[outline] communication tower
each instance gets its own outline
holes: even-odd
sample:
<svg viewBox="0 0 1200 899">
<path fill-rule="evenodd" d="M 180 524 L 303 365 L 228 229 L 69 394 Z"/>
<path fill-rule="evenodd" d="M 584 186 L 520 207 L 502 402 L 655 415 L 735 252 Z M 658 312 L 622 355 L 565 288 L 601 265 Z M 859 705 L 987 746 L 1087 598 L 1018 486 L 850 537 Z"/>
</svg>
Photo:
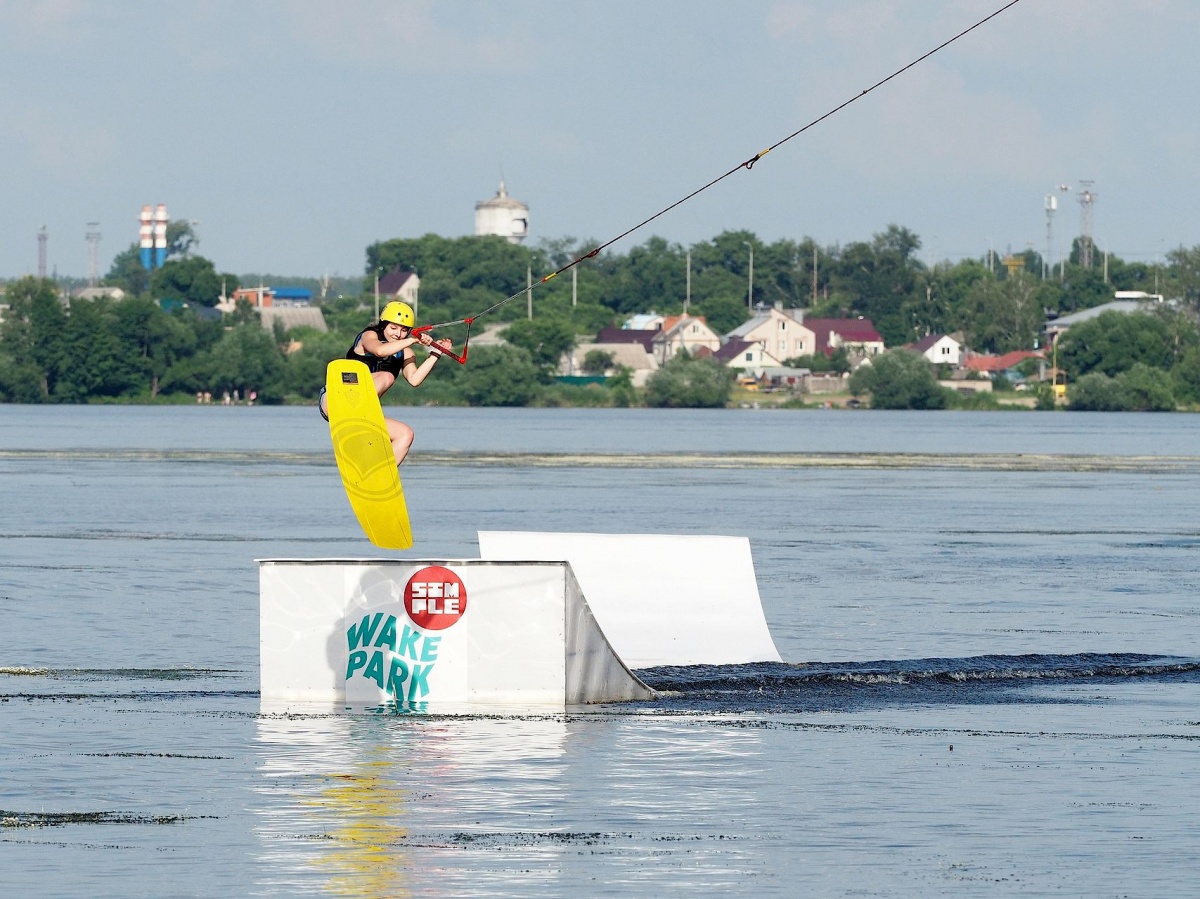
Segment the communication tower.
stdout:
<svg viewBox="0 0 1200 899">
<path fill-rule="evenodd" d="M 1053 247 L 1053 217 L 1057 207 L 1057 197 L 1051 192 L 1044 197 L 1044 204 L 1046 219 L 1046 251 L 1043 259 L 1042 272 L 1043 281 L 1049 276 L 1051 254 Z"/>
<path fill-rule="evenodd" d="M 47 250 L 48 234 L 46 226 L 43 224 L 38 233 L 38 278 L 47 278 Z"/>
<path fill-rule="evenodd" d="M 1099 196 L 1092 189 L 1094 182 L 1090 180 L 1081 180 L 1079 201 L 1081 209 L 1080 262 L 1081 267 L 1090 268 L 1092 264 L 1094 243 L 1093 238 L 1093 221 L 1094 205 Z"/>
<path fill-rule="evenodd" d="M 90 288 L 98 285 L 98 246 L 102 235 L 100 231 L 98 222 L 88 222 L 85 235 L 88 245 L 88 282 Z"/>
</svg>

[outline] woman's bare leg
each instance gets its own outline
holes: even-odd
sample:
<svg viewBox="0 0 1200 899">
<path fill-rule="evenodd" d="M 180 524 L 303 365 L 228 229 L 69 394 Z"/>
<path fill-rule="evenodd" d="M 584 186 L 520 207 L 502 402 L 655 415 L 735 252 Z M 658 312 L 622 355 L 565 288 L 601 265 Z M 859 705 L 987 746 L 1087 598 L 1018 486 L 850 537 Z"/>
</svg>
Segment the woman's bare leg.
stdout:
<svg viewBox="0 0 1200 899">
<path fill-rule="evenodd" d="M 411 427 L 403 423 L 389 418 L 384 418 L 392 444 L 397 465 L 401 464 L 409 451 L 415 435 Z"/>
</svg>

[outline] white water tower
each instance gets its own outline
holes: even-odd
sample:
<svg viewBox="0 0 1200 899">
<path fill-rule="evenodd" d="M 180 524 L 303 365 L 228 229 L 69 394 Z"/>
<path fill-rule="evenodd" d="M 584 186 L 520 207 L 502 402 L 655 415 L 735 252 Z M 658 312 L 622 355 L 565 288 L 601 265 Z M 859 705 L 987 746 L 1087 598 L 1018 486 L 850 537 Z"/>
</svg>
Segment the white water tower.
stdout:
<svg viewBox="0 0 1200 899">
<path fill-rule="evenodd" d="M 504 182 L 502 179 L 496 196 L 489 200 L 477 203 L 475 207 L 475 236 L 493 235 L 500 236 L 515 244 L 521 243 L 528 233 L 529 207 L 525 204 L 508 196 Z"/>
</svg>

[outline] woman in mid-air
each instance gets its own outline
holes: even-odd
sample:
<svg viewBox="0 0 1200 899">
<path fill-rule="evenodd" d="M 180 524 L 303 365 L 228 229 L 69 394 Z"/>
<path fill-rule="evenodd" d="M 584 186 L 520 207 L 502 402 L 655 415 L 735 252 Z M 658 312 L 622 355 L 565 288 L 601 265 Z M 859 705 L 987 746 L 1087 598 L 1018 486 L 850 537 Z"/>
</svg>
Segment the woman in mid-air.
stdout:
<svg viewBox="0 0 1200 899">
<path fill-rule="evenodd" d="M 363 362 L 371 372 L 377 394 L 382 397 L 401 375 L 415 388 L 423 382 L 442 354 L 442 348 L 450 348 L 450 340 L 434 341 L 427 331 L 413 336 L 412 330 L 415 325 L 415 315 L 411 307 L 403 302 L 394 301 L 388 303 L 382 311 L 378 322 L 359 333 L 346 354 L 346 358 Z M 403 462 L 413 441 L 414 432 L 407 424 L 385 417 L 385 422 L 398 465 Z M 429 349 L 429 355 L 418 365 L 411 347 L 417 343 Z M 318 405 L 321 415 L 327 422 L 326 387 L 321 388 Z"/>
</svg>

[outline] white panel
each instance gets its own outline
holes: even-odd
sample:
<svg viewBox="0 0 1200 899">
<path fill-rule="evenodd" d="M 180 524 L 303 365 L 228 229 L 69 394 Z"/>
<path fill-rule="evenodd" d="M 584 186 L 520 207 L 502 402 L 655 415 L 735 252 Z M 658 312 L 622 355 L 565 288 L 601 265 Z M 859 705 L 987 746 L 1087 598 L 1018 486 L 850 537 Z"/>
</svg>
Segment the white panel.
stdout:
<svg viewBox="0 0 1200 899">
<path fill-rule="evenodd" d="M 482 590 L 486 589 L 487 602 L 472 606 L 470 628 L 470 663 L 473 672 L 479 672 L 481 676 L 471 678 L 470 701 L 564 705 L 564 567 L 560 565 L 499 566 L 481 564 L 469 570 Z"/>
<path fill-rule="evenodd" d="M 342 684 L 345 667 L 344 641 L 335 638 L 345 609 L 344 570 L 339 566 L 309 566 L 277 565 L 267 561 L 260 564 L 260 654 L 262 695 L 280 699 L 335 700 L 342 698 Z"/>
<path fill-rule="evenodd" d="M 483 559 L 515 561 L 545 560 L 570 562 L 593 614 L 617 656 L 632 669 L 664 665 L 727 664 L 781 660 L 766 624 L 757 587 L 749 543 L 745 537 L 712 536 L 542 533 L 536 532 L 478 532 Z"/>
<path fill-rule="evenodd" d="M 373 704 L 391 701 L 424 704 L 429 711 L 459 711 L 447 706 L 483 703 L 521 707 L 572 702 L 598 702 L 651 697 L 651 692 L 616 658 L 590 611 L 566 562 L 327 560 L 264 560 L 260 561 L 261 689 L 263 701 L 315 700 Z M 448 584 L 461 602 L 461 614 L 424 619 L 406 609 L 405 591 L 437 585 L 440 598 L 449 598 Z"/>
</svg>

